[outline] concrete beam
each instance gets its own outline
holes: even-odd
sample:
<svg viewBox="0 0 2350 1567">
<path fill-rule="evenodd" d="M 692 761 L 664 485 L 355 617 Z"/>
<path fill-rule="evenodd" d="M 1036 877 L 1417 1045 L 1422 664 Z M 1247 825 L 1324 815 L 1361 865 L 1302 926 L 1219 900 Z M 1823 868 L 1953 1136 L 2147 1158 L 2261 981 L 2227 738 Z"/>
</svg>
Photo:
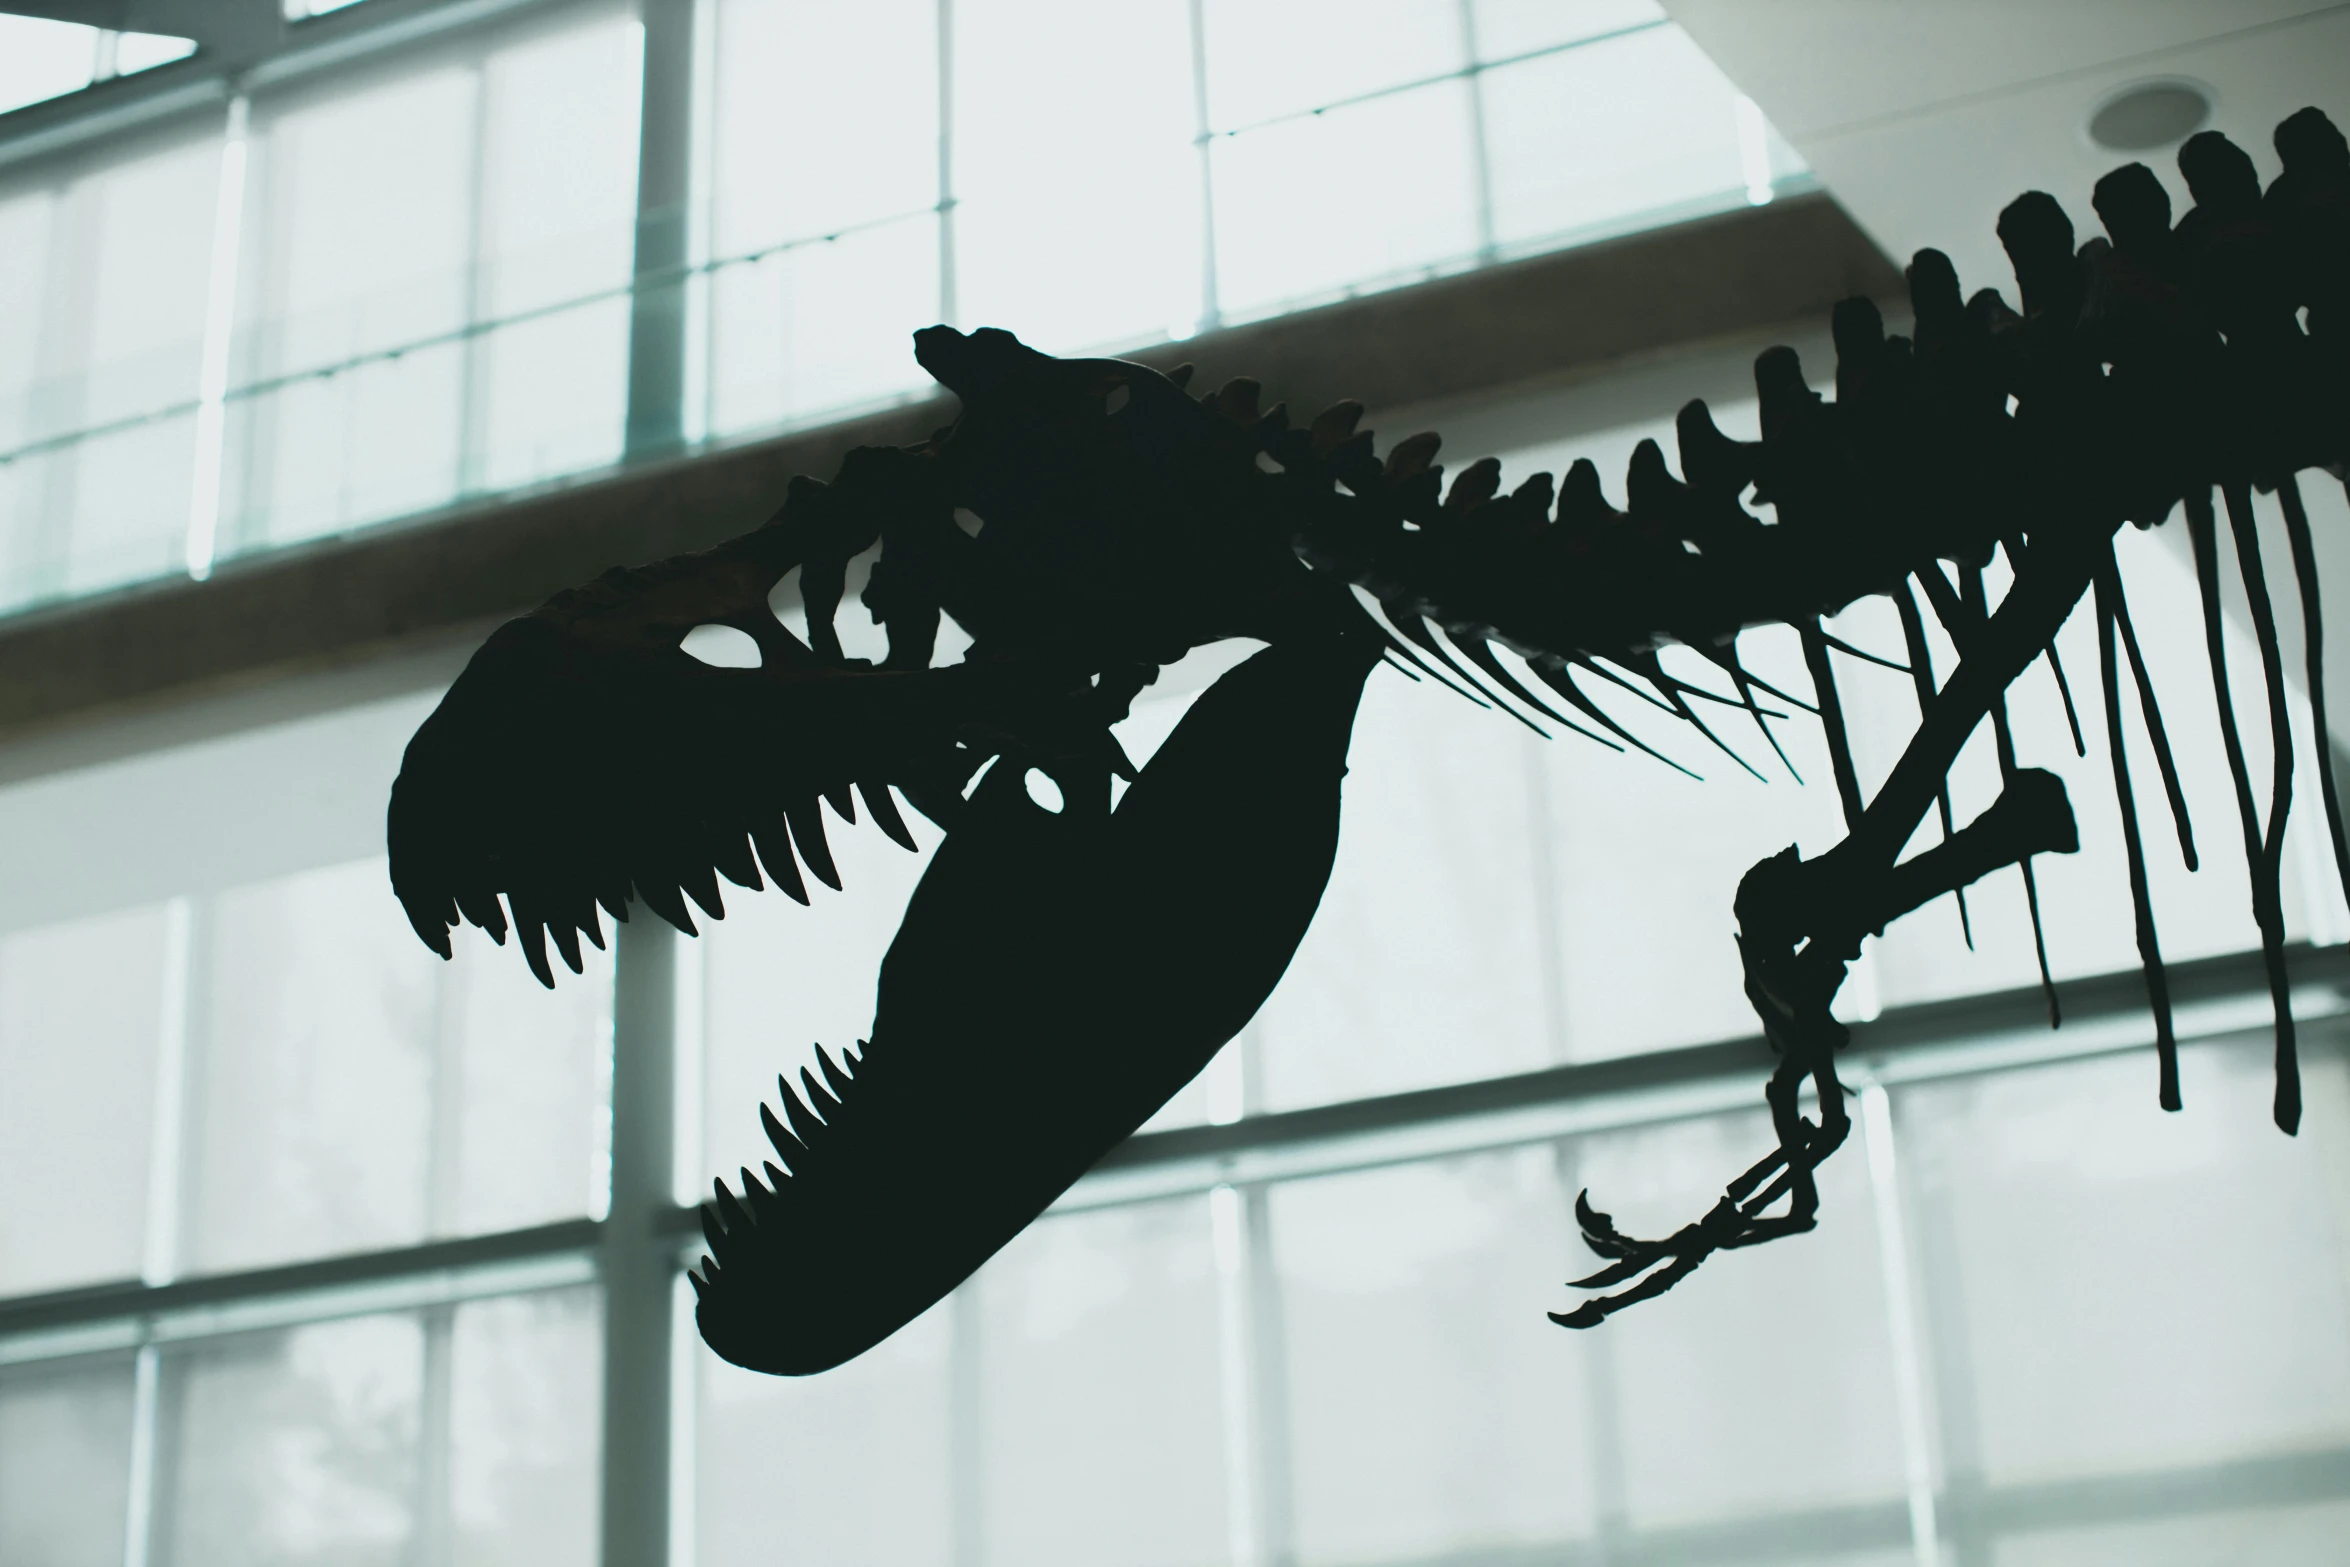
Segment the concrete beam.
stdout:
<svg viewBox="0 0 2350 1567">
<path fill-rule="evenodd" d="M 518 612 L 609 568 L 707 547 L 762 522 L 796 473 L 829 476 L 852 446 L 917 442 L 954 413 L 944 397 L 832 426 L 711 451 L 226 564 L 206 582 L 159 582 L 0 621 L 0 740 L 403 652 Z M 1206 387 L 1246 373 L 1303 416 L 1348 395 L 1376 410 L 1470 395 L 1681 344 L 1821 317 L 1839 297 L 1898 294 L 1899 274 L 1827 197 L 1809 196 L 1354 299 L 1133 354 L 1160 369 L 1191 360 Z"/>
</svg>

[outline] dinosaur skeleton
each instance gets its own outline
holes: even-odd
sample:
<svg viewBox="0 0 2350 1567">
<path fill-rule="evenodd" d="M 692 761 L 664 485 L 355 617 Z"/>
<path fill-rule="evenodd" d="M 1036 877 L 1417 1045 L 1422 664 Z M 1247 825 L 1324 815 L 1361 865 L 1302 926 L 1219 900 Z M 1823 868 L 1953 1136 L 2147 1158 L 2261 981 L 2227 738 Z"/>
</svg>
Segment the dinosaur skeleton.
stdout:
<svg viewBox="0 0 2350 1567">
<path fill-rule="evenodd" d="M 720 1355 L 769 1372 L 820 1371 L 876 1343 L 956 1285 L 1195 1074 L 1271 993 L 1314 913 L 1336 848 L 1340 778 L 1361 682 L 1382 659 L 1617 747 L 1649 748 L 1594 700 L 1590 681 L 1630 690 L 1728 752 L 1715 725 L 1817 713 L 1849 832 L 1814 860 L 1789 849 L 1753 867 L 1735 897 L 1745 989 L 1780 1060 L 1766 1091 L 1776 1142 L 1702 1218 L 1660 1241 L 1631 1238 L 1579 1197 L 1584 1238 L 1610 1264 L 1574 1287 L 1597 1292 L 1554 1320 L 1578 1328 L 1671 1287 L 1712 1254 L 1813 1228 L 1817 1167 L 1848 1135 L 1831 1003 L 1866 934 L 2012 864 L 2033 896 L 2032 858 L 2078 847 L 2063 785 L 2016 763 L 2005 693 L 2036 660 L 2049 661 L 2082 744 L 2054 635 L 2087 598 L 2165 1108 L 2179 1108 L 2176 1047 L 2124 737 L 2127 675 L 2188 867 L 2195 841 L 2113 553 L 2116 531 L 2184 512 L 2275 1016 L 2275 1122 L 2292 1133 L 2301 1115 L 2279 886 L 2294 768 L 2281 655 L 2255 528 L 2254 490 L 2278 496 L 2297 577 L 2317 734 L 2326 734 L 2316 564 L 2296 474 L 2350 462 L 2350 149 L 2314 108 L 2277 128 L 2283 173 L 2263 192 L 2250 157 L 2213 132 L 2178 155 L 2195 206 L 2174 226 L 2162 183 L 2133 163 L 2095 187 L 2105 237 L 2081 246 L 2053 198 L 2027 193 L 2000 216 L 2021 313 L 1926 250 L 1907 269 L 1914 330 L 1892 337 L 1864 298 L 1835 310 L 1835 400 L 1815 394 L 1785 347 L 1757 361 L 1761 440 L 1732 441 L 1695 402 L 1678 417 L 1679 477 L 1652 441 L 1635 451 L 1620 514 L 1587 460 L 1505 492 L 1490 458 L 1442 485 L 1433 434 L 1379 452 L 1351 402 L 1297 426 L 1242 379 L 1196 401 L 1172 378 L 1120 360 L 1054 360 L 995 330 L 918 332 L 916 355 L 963 411 L 922 446 L 852 452 L 830 486 L 799 478 L 766 526 L 711 551 L 609 574 L 496 631 L 411 743 L 389 807 L 392 882 L 421 938 L 445 956 L 461 919 L 517 942 L 542 982 L 639 901 L 685 932 L 723 912 L 717 877 L 807 900 L 804 870 L 837 888 L 818 802 L 912 845 L 891 790 L 947 830 L 881 967 L 871 1039 L 761 1110 L 778 1159 L 707 1204 L 698 1321 Z M 1922 720 L 1889 776 L 1864 800 L 1841 711 L 1823 617 L 1874 594 L 1898 609 Z M 1139 776 L 1108 732 L 1161 664 L 1231 636 L 1269 644 L 1206 692 Z M 2217 490 L 2258 637 L 2273 743 L 2266 813 L 2257 801 L 2223 667 Z M 1814 698 L 1768 686 L 1739 661 L 1738 634 L 1768 624 L 1799 631 Z M 1946 775 L 1988 717 L 2004 791 L 1971 825 L 1953 824 Z M 833 625 L 849 561 L 879 546 L 864 601 L 889 638 L 879 664 L 845 656 Z M 754 637 L 760 668 L 710 668 L 679 645 L 707 622 Z M 1668 675 L 1655 651 L 1672 641 L 1720 669 L 1730 697 Z M 778 622 L 769 595 L 796 569 L 807 638 Z M 2321 794 L 2346 887 L 2350 863 L 2326 747 Z M 942 613 L 973 638 L 959 663 L 931 667 Z M 1960 655 L 1944 678 L 1930 668 L 1929 612 Z M 1065 801 L 1048 812 L 1020 784 L 1041 769 Z M 1994 605 L 1984 573 L 1996 553 L 2013 575 Z M 1942 841 L 1898 858 L 1933 811 Z"/>
</svg>

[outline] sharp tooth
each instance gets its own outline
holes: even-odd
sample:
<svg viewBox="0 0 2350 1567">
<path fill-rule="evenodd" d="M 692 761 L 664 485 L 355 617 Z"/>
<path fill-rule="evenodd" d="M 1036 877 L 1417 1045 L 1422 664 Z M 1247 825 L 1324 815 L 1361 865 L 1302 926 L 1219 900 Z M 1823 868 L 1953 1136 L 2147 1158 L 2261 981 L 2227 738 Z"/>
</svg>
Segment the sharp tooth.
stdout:
<svg viewBox="0 0 2350 1567">
<path fill-rule="evenodd" d="M 707 1286 L 703 1278 L 689 1268 L 686 1274 L 686 1278 L 693 1289 L 699 1302 L 706 1294 Z"/>
<path fill-rule="evenodd" d="M 778 1196 L 745 1167 L 741 1172 L 743 1187 L 755 1222 L 763 1222 L 775 1216 L 779 1209 Z"/>
<path fill-rule="evenodd" d="M 401 901 L 412 927 L 423 942 L 445 960 L 453 957 L 449 934 L 450 916 L 429 905 L 428 900 L 404 897 Z M 441 898 L 440 903 L 447 905 L 449 900 Z"/>
<path fill-rule="evenodd" d="M 823 797 L 845 824 L 854 825 L 856 821 L 855 802 L 851 784 L 845 780 L 827 786 L 823 792 Z"/>
<path fill-rule="evenodd" d="M 533 973 L 545 988 L 554 989 L 554 980 L 545 949 L 543 926 L 534 913 L 527 913 L 519 907 L 515 915 L 515 930 L 517 941 Z"/>
<path fill-rule="evenodd" d="M 812 799 L 802 799 L 785 804 L 792 840 L 799 856 L 820 881 L 834 890 L 840 890 L 841 883 L 827 844 L 816 802 Z"/>
<path fill-rule="evenodd" d="M 559 918 L 549 925 L 549 933 L 566 964 L 575 975 L 584 973 L 577 929 L 565 920 Z"/>
<path fill-rule="evenodd" d="M 779 1085 L 785 1113 L 792 1129 L 802 1143 L 812 1147 L 822 1128 L 822 1121 L 803 1105 L 787 1080 L 779 1076 Z"/>
<path fill-rule="evenodd" d="M 651 882 L 641 881 L 637 884 L 638 895 L 654 912 L 685 934 L 690 936 L 699 934 L 675 886 L 656 880 Z"/>
<path fill-rule="evenodd" d="M 711 858 L 719 872 L 735 884 L 753 891 L 761 890 L 763 885 L 749 844 L 741 829 L 718 831 L 711 842 Z"/>
<path fill-rule="evenodd" d="M 760 1107 L 761 1124 L 771 1144 L 787 1166 L 794 1166 L 805 1158 L 805 1147 L 784 1128 L 771 1109 L 762 1103 Z"/>
<path fill-rule="evenodd" d="M 752 828 L 760 859 L 770 880 L 796 902 L 806 905 L 809 899 L 792 852 L 787 830 L 782 819 L 775 819 Z"/>
<path fill-rule="evenodd" d="M 772 1160 L 762 1164 L 765 1172 L 776 1193 L 780 1197 L 786 1182 L 791 1179 L 787 1172 L 781 1169 Z"/>
<path fill-rule="evenodd" d="M 858 792 L 864 799 L 870 814 L 886 835 L 905 849 L 915 850 L 917 846 L 893 800 L 886 781 L 859 782 Z"/>
<path fill-rule="evenodd" d="M 835 1098 L 844 1102 L 850 1085 L 853 1080 L 847 1072 L 836 1063 L 829 1052 L 819 1046 L 819 1058 L 826 1078 Z"/>
<path fill-rule="evenodd" d="M 754 1222 L 738 1200 L 725 1186 L 723 1180 L 714 1182 L 716 1205 L 729 1239 Z"/>
<path fill-rule="evenodd" d="M 710 919 L 724 919 L 724 910 L 716 877 L 709 866 L 697 863 L 686 868 L 680 879 L 683 889 Z"/>
<path fill-rule="evenodd" d="M 494 892 L 459 892 L 455 897 L 466 918 L 489 934 L 496 944 L 503 946 L 507 927 L 504 913 Z"/>
<path fill-rule="evenodd" d="M 726 1245 L 726 1233 L 717 1213 L 712 1205 L 705 1204 L 696 1209 L 708 1245 L 714 1253 Z M 717 1184 L 718 1192 L 723 1193 L 723 1182 Z"/>
<path fill-rule="evenodd" d="M 807 1095 L 807 1101 L 812 1110 L 829 1124 L 833 1114 L 839 1107 L 839 1101 L 818 1083 L 811 1069 L 803 1067 L 801 1071 L 801 1080 Z"/>
</svg>

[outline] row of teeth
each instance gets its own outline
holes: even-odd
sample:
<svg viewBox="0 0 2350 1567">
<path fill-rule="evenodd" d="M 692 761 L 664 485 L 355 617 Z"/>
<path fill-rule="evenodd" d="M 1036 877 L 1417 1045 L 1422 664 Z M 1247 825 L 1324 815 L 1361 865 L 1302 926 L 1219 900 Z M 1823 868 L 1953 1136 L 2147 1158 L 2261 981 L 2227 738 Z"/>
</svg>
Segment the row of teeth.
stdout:
<svg viewBox="0 0 2350 1567">
<path fill-rule="evenodd" d="M 817 1052 L 824 1076 L 821 1083 L 809 1067 L 800 1069 L 805 1101 L 786 1075 L 777 1078 L 784 1121 L 763 1103 L 760 1108 L 761 1123 L 782 1167 L 770 1160 L 764 1164 L 765 1180 L 745 1166 L 739 1171 L 743 1195 L 738 1199 L 721 1177 L 713 1181 L 714 1199 L 700 1208 L 700 1220 L 711 1252 L 701 1260 L 699 1275 L 690 1270 L 687 1275 L 699 1296 L 719 1279 L 722 1257 L 741 1251 L 759 1226 L 780 1217 L 785 1211 L 787 1183 L 796 1175 L 804 1176 L 820 1157 L 820 1140 L 838 1124 L 862 1054 L 844 1051 L 838 1061 L 820 1046 Z"/>
<path fill-rule="evenodd" d="M 633 892 L 654 912 L 687 935 L 698 934 L 687 899 L 713 921 L 725 917 L 717 876 L 756 892 L 769 881 L 803 906 L 811 901 L 797 865 L 802 860 L 820 883 L 838 892 L 842 885 L 826 839 L 816 796 L 787 802 L 780 812 L 744 831 L 721 831 L 705 841 L 704 849 L 683 872 L 638 877 Z M 606 946 L 598 904 L 618 922 L 627 920 L 627 888 L 571 897 L 568 909 L 549 908 L 554 899 L 507 891 L 503 908 L 495 892 L 472 890 L 454 895 L 439 917 L 443 928 L 454 926 L 458 913 L 504 946 L 510 909 L 518 945 L 539 982 L 553 989 L 554 977 L 545 946 L 550 935 L 565 965 L 575 974 L 584 972 L 580 936 L 600 952 Z M 892 840 L 910 851 L 917 847 L 884 782 L 861 782 L 826 790 L 823 797 L 847 824 L 856 822 L 855 797 L 862 796 L 873 819 Z M 435 947 L 445 957 L 450 956 L 445 933 Z"/>
</svg>

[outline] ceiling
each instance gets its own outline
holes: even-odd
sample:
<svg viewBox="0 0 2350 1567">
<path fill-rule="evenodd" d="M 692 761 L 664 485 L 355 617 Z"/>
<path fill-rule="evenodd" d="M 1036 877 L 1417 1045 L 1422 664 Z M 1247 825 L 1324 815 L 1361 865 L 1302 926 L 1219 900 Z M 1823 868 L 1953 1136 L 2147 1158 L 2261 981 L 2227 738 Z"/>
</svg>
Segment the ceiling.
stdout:
<svg viewBox="0 0 2350 1567">
<path fill-rule="evenodd" d="M 1967 288 L 2013 285 L 1993 230 L 1999 209 L 2025 189 L 2047 189 L 2071 212 L 2082 239 L 2098 232 L 2088 198 L 2096 177 L 2130 158 L 2093 146 L 2085 132 L 2089 116 L 2114 90 L 2147 78 L 2186 77 L 2208 87 L 2217 106 L 2211 124 L 2247 148 L 2268 174 L 2275 170 L 2269 131 L 2284 116 L 2312 102 L 2350 126 L 2350 4 L 2278 0 L 1664 0 L 1667 9 L 1809 161 L 1824 184 L 1888 253 L 1901 260 L 1929 244 L 1950 253 Z M 2164 176 L 2183 211 L 2186 197 L 2168 150 L 2137 155 Z"/>
</svg>

